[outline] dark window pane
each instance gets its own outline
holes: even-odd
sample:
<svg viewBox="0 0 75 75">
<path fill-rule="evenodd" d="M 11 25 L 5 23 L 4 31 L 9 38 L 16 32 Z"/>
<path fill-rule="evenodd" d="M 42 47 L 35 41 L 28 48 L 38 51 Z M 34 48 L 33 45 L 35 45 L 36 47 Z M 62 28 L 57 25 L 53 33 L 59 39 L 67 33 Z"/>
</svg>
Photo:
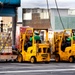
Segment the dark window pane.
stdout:
<svg viewBox="0 0 75 75">
<path fill-rule="evenodd" d="M 50 48 L 48 48 L 47 51 L 47 53 L 50 53 Z"/>
<path fill-rule="evenodd" d="M 46 48 L 43 48 L 43 53 L 46 53 Z"/>
</svg>

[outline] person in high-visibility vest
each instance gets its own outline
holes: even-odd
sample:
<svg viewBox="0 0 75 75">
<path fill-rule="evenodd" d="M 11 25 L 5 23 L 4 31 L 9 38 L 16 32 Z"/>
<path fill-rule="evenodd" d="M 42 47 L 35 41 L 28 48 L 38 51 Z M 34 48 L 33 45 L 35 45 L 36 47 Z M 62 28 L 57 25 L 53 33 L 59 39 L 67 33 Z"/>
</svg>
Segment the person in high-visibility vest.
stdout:
<svg viewBox="0 0 75 75">
<path fill-rule="evenodd" d="M 73 37 L 74 42 L 75 40 L 75 36 L 71 37 L 69 37 L 66 39 L 69 43 Z"/>
<path fill-rule="evenodd" d="M 75 44 L 75 34 L 73 37 L 73 44 Z"/>
<path fill-rule="evenodd" d="M 70 46 L 71 46 L 71 40 L 73 40 L 73 44 L 75 44 L 75 36 L 71 37 L 68 37 L 66 40 L 67 45 Z"/>
<path fill-rule="evenodd" d="M 40 39 L 39 32 L 34 32 L 35 36 L 34 34 L 34 41 L 35 39 L 37 43 L 37 41 L 41 42 Z M 30 37 L 30 41 L 32 41 L 32 37 Z"/>
</svg>

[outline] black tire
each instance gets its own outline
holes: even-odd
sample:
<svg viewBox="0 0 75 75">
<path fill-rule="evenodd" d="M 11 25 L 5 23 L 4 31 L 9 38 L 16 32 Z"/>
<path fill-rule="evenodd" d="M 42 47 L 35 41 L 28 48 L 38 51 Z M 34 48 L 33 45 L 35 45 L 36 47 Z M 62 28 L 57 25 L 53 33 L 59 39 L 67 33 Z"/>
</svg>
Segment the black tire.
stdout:
<svg viewBox="0 0 75 75">
<path fill-rule="evenodd" d="M 49 61 L 44 62 L 47 64 L 48 64 L 51 62 Z"/>
<path fill-rule="evenodd" d="M 17 59 L 14 59 L 14 62 L 17 62 Z"/>
<path fill-rule="evenodd" d="M 58 62 L 60 62 L 60 56 L 58 55 L 55 56 L 55 61 Z"/>
<path fill-rule="evenodd" d="M 22 54 L 19 54 L 17 58 L 17 60 L 19 63 L 23 62 L 23 58 Z"/>
<path fill-rule="evenodd" d="M 72 55 L 69 59 L 69 62 L 72 63 L 74 62 L 74 57 Z"/>
<path fill-rule="evenodd" d="M 31 57 L 30 62 L 33 63 L 31 64 L 36 63 L 36 59 L 33 55 L 33 57 Z"/>
</svg>

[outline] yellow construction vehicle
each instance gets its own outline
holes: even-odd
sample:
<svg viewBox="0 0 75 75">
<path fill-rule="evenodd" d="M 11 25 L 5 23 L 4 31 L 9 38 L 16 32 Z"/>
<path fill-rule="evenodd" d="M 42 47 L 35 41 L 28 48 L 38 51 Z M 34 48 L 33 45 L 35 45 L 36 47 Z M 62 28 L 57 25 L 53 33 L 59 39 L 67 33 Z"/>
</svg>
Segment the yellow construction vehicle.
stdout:
<svg viewBox="0 0 75 75">
<path fill-rule="evenodd" d="M 41 43 L 43 42 L 40 40 L 35 40 L 34 31 L 34 29 L 30 27 L 25 27 L 27 26 L 23 27 L 20 27 L 20 36 L 18 36 L 16 43 L 17 44 L 16 47 L 19 51 L 19 54 L 17 60 L 20 62 L 24 61 L 28 61 L 32 63 L 39 62 L 47 62 L 47 64 L 50 60 L 50 47 L 49 49 L 50 45 L 49 47 L 48 36 L 48 29 L 46 32 L 46 42 Z M 30 38 L 32 38 L 32 41 L 30 41 Z"/>
<path fill-rule="evenodd" d="M 75 35 L 73 34 L 75 34 L 74 30 L 70 29 L 67 29 L 61 32 L 56 32 L 54 33 L 53 44 L 53 50 L 54 48 L 53 53 L 55 56 L 55 58 L 56 62 L 61 61 L 65 61 L 74 62 L 75 56 Z"/>
</svg>

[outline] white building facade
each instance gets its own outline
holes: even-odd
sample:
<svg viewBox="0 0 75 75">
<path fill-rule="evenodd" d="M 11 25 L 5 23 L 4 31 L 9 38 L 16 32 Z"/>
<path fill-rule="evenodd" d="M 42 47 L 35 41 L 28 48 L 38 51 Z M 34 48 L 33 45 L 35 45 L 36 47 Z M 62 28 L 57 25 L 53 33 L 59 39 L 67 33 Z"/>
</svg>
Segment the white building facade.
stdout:
<svg viewBox="0 0 75 75">
<path fill-rule="evenodd" d="M 75 27 L 75 10 L 73 9 L 63 8 L 59 8 L 59 15 L 57 9 L 56 8 L 52 8 L 50 9 L 51 19 L 51 25 L 53 30 L 63 30 L 62 22 L 63 24 L 65 28 L 66 30 L 66 28 L 70 28 L 74 29 Z M 61 24 L 60 18 L 61 16 L 62 23 Z M 60 17 L 59 16 L 60 13 Z"/>
<path fill-rule="evenodd" d="M 39 24 L 39 28 L 42 24 L 42 27 L 46 28 L 48 25 L 48 27 L 50 30 L 52 26 L 52 30 L 62 30 L 65 28 L 66 30 L 66 28 L 70 28 L 74 29 L 75 27 L 75 10 L 74 9 L 64 8 L 59 8 L 59 15 L 57 9 L 55 8 L 51 8 L 50 11 L 50 22 L 44 22 L 49 20 L 49 15 L 48 10 L 43 8 L 44 9 L 40 8 L 32 8 L 34 9 L 30 8 L 26 8 L 24 9 L 23 10 L 22 18 L 23 24 L 24 25 L 31 25 L 32 26 L 33 24 L 34 29 L 36 26 L 37 28 Z M 60 13 L 60 18 L 59 16 Z M 36 16 L 35 14 L 36 12 Z M 61 21 L 60 20 L 61 17 Z M 62 23 L 60 22 L 62 21 Z M 64 28 L 63 27 L 64 25 Z"/>
</svg>

